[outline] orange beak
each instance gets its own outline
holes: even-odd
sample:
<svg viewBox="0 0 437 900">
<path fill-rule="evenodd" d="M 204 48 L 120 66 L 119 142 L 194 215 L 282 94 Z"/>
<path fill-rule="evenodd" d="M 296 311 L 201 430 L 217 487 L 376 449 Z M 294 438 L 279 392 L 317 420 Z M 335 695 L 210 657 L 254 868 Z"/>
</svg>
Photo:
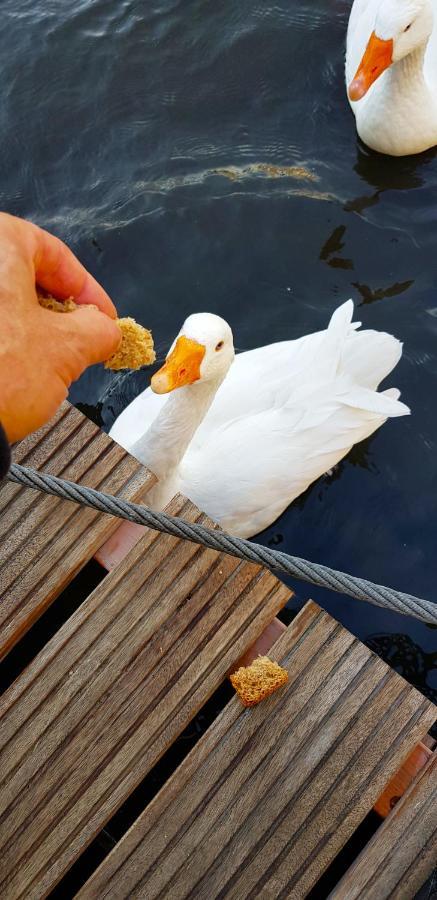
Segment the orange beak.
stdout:
<svg viewBox="0 0 437 900">
<path fill-rule="evenodd" d="M 372 32 L 363 57 L 354 78 L 349 86 L 348 93 L 350 100 L 355 101 L 362 99 L 372 85 L 377 79 L 392 63 L 393 46 L 393 40 L 383 40 L 377 37 L 374 31 Z"/>
<path fill-rule="evenodd" d="M 151 379 L 151 386 L 153 391 L 158 394 L 163 394 L 193 383 L 201 378 L 200 367 L 206 351 L 204 346 L 184 336 L 179 336 L 173 350 L 169 355 L 164 365 Z"/>
</svg>

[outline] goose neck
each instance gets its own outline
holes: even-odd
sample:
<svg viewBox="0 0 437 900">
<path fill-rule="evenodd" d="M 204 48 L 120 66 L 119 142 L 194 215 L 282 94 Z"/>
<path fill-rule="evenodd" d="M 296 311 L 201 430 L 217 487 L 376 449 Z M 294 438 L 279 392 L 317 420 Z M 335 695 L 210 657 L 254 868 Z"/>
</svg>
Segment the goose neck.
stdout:
<svg viewBox="0 0 437 900">
<path fill-rule="evenodd" d="M 215 381 L 199 381 L 191 385 L 176 390 L 170 394 L 162 409 L 145 434 L 131 447 L 131 452 L 161 480 L 168 477 L 179 466 L 199 426 L 203 420 L 213 400 L 222 378 Z"/>
<path fill-rule="evenodd" d="M 424 73 L 424 67 L 426 42 L 396 63 L 389 69 L 387 82 L 393 90 L 401 92 L 405 96 L 406 93 L 411 94 L 423 89 L 426 85 Z"/>
</svg>

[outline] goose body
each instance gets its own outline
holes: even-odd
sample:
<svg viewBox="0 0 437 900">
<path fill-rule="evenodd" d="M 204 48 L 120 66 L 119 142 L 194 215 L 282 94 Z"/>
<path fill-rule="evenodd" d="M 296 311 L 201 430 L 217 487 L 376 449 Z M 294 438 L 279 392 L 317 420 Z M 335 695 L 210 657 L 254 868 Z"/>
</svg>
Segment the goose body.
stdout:
<svg viewBox="0 0 437 900">
<path fill-rule="evenodd" d="M 399 156 L 419 153 L 437 145 L 437 0 L 354 0 L 350 16 L 347 37 L 346 60 L 346 80 L 349 100 L 356 119 L 357 131 L 364 142 L 373 149 L 385 154 Z"/>
<path fill-rule="evenodd" d="M 333 313 L 328 329 L 296 340 L 276 343 L 234 356 L 231 330 L 224 320 L 209 314 L 192 315 L 187 319 L 163 369 L 152 378 L 152 384 L 123 411 L 111 429 L 110 435 L 156 474 L 159 482 L 148 496 L 148 503 L 160 510 L 179 490 L 230 533 L 249 538 L 272 523 L 298 495 L 345 456 L 354 444 L 371 435 L 388 417 L 408 414 L 408 408 L 400 402 L 397 389 L 376 392 L 380 381 L 395 367 L 401 355 L 401 345 L 393 336 L 373 331 L 356 332 L 359 323 L 352 324 L 353 304 L 350 300 Z M 190 370 L 189 350 L 198 346 L 206 349 L 199 367 Z"/>
</svg>

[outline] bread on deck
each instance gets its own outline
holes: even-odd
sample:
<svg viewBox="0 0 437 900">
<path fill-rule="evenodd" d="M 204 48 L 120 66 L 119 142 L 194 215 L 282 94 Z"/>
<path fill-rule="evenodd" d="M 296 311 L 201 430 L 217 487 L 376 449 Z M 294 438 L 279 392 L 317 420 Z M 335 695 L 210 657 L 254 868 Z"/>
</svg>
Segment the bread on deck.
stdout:
<svg viewBox="0 0 437 900">
<path fill-rule="evenodd" d="M 288 682 L 288 672 L 277 663 L 264 656 L 259 656 L 247 667 L 241 667 L 230 676 L 230 680 L 240 699 L 246 707 L 255 705 L 273 693 Z"/>
</svg>

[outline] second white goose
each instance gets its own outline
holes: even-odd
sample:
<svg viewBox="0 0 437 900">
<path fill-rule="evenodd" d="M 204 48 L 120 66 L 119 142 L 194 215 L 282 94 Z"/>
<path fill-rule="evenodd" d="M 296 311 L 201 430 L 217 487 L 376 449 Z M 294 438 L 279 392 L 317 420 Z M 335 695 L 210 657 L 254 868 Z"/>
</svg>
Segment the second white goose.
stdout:
<svg viewBox="0 0 437 900">
<path fill-rule="evenodd" d="M 419 153 L 437 145 L 437 0 L 355 0 L 350 15 L 347 38 L 346 61 L 346 78 L 349 99 L 355 116 L 358 133 L 368 146 L 384 154 L 399 156 Z"/>
</svg>

